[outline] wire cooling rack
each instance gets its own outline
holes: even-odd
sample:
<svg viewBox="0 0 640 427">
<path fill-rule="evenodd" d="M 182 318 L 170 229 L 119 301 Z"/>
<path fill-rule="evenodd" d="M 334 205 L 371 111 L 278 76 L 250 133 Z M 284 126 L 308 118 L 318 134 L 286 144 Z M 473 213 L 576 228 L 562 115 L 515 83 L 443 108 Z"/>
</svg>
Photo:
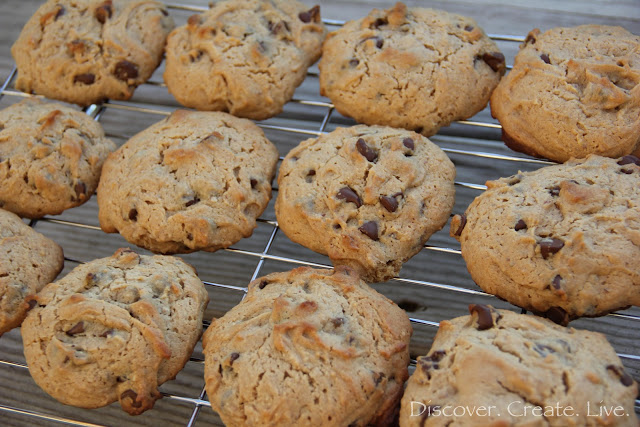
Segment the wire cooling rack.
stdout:
<svg viewBox="0 0 640 427">
<path fill-rule="evenodd" d="M 185 375 L 160 387 L 164 398 L 152 410 L 136 418 L 127 417 L 115 404 L 107 408 L 89 411 L 60 405 L 37 388 L 29 377 L 23 355 L 0 346 L 0 378 L 6 390 L 14 381 L 18 388 L 27 387 L 28 402 L 0 393 L 0 411 L 11 425 L 54 425 L 99 426 L 125 422 L 126 425 L 222 425 L 207 400 L 202 377 L 204 363 L 199 344 L 185 369 Z M 489 303 L 502 308 L 518 309 L 483 292 L 472 282 L 466 271 L 457 242 L 447 236 L 448 227 L 433 236 L 421 252 L 404 267 L 400 277 L 374 287 L 394 300 L 409 313 L 414 329 L 414 338 L 411 343 L 412 367 L 417 356 L 427 352 L 440 320 L 465 314 L 467 304 L 475 302 Z M 187 261 L 196 265 L 212 299 L 205 318 L 218 317 L 244 297 L 248 281 L 273 271 L 283 271 L 297 266 L 330 267 L 327 259 L 290 242 L 279 231 L 272 203 L 260 219 L 254 236 L 216 254 L 202 253 L 183 256 Z M 483 181 L 509 175 L 521 170 L 531 170 L 553 163 L 512 153 L 499 142 L 500 126 L 485 110 L 471 120 L 459 121 L 432 138 L 455 162 L 458 174 L 455 212 L 462 212 L 475 196 L 486 189 Z M 353 121 L 339 115 L 331 103 L 317 95 L 317 71 L 311 70 L 301 89 L 278 117 L 258 123 L 283 155 L 304 138 L 316 137 L 337 127 L 353 125 Z M 54 218 L 48 216 L 29 224 L 58 241 L 65 250 L 65 273 L 80 263 L 111 254 L 115 248 L 128 245 L 119 236 L 103 234 L 97 224 L 95 197 L 88 203 Z M 104 125 L 108 136 L 121 143 L 133 135 L 122 132 L 118 123 L 140 121 L 139 131 L 169 114 L 178 106 L 168 94 L 158 71 L 151 80 L 137 89 L 133 99 L 127 102 L 113 101 L 87 107 L 83 111 Z M 573 321 L 573 326 L 605 333 L 630 373 L 637 379 L 640 371 L 640 333 L 640 311 L 636 308 L 595 319 Z M 15 66 L 0 88 L 0 100 L 14 101 L 31 96 L 13 89 L 16 72 Z M 498 43 L 519 43 L 525 39 L 521 36 L 489 34 Z M 169 8 L 178 13 L 203 12 L 204 8 L 169 3 Z M 14 330 L 3 338 L 19 342 L 19 333 Z M 343 22 L 324 19 L 326 25 L 339 26 Z M 635 401 L 636 412 L 640 412 L 640 400 Z M 93 255 L 94 247 L 100 255 Z"/>
</svg>

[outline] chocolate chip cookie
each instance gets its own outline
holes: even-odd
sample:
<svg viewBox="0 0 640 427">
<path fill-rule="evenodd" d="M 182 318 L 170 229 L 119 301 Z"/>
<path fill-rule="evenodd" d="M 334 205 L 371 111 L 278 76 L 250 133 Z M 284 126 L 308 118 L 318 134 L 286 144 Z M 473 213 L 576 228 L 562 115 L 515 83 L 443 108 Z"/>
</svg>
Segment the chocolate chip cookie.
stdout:
<svg viewBox="0 0 640 427">
<path fill-rule="evenodd" d="M 471 117 L 486 106 L 492 91 L 505 71 L 505 57 L 472 18 L 437 10 L 421 8 L 409 8 L 398 2 L 393 8 L 386 10 L 374 10 L 365 18 L 348 22 L 339 30 L 329 34 L 323 48 L 323 56 L 320 62 L 320 93 L 330 98 L 339 112 L 362 123 L 385 125 L 409 129 L 428 136 L 436 133 L 440 127 L 449 125 L 453 121 Z"/>
<path fill-rule="evenodd" d="M 47 284 L 55 279 L 63 267 L 64 261 L 62 248 L 54 242 L 31 228 L 13 213 L 0 209 L 0 336 L 21 324 L 30 307 L 28 301 Z"/>
<path fill-rule="evenodd" d="M 303 267 L 287 272 L 271 274 L 249 283 L 247 297 L 223 317 L 214 321 L 204 334 L 205 378 L 207 393 L 213 409 L 218 412 L 226 426 L 266 425 L 295 426 L 342 426 L 389 425 L 396 415 L 404 383 L 408 376 L 409 342 L 412 331 L 407 314 L 392 302 L 369 287 L 351 269 L 319 270 Z"/>
<path fill-rule="evenodd" d="M 516 57 L 513 69 L 500 83 L 491 97 L 491 112 L 500 122 L 503 129 L 503 139 L 510 148 L 531 155 L 563 162 L 571 158 L 583 158 L 592 153 L 613 158 L 629 154 L 640 147 L 640 66 L 640 37 L 620 27 L 593 25 L 584 25 L 576 27 L 551 29 L 542 34 L 537 29 L 530 32 Z"/>
<path fill-rule="evenodd" d="M 24 217 L 37 218 L 47 215 L 59 214 L 65 210 L 82 204 L 88 200 L 97 188 L 103 162 L 116 147 L 112 141 L 106 138 L 101 125 L 82 112 L 58 103 L 44 102 L 34 99 L 27 99 L 0 111 L 0 207 Z"/>
<path fill-rule="evenodd" d="M 281 112 L 285 103 L 290 100 L 296 87 L 302 83 L 308 68 L 319 58 L 326 31 L 320 17 L 320 6 L 310 8 L 295 0 L 227 0 L 212 3 L 210 9 L 202 14 L 190 16 L 187 25 L 175 29 L 167 40 L 165 80 L 169 91 L 183 105 L 201 110 L 225 111 L 237 116 L 260 120 L 273 116 Z"/>
<path fill-rule="evenodd" d="M 158 386 L 176 376 L 188 360 L 202 332 L 202 317 L 208 301 L 208 294 L 192 267 L 177 258 L 165 256 L 141 256 L 128 249 L 120 249 L 111 257 L 97 260 L 78 266 L 64 278 L 47 286 L 33 299 L 34 307 L 29 313 L 22 326 L 25 357 L 31 374 L 37 384 L 53 397 L 65 404 L 85 408 L 98 408 L 119 400 L 123 410 L 132 415 L 137 415 L 153 407 L 155 400 L 161 397 Z"/>
<path fill-rule="evenodd" d="M 165 119 L 144 130 L 132 138 L 109 157 L 105 164 L 98 192 L 99 217 L 101 228 L 108 233 L 118 232 L 130 242 L 155 252 L 166 253 L 184 253 L 200 250 L 212 251 L 229 246 L 244 237 L 249 237 L 256 226 L 256 219 L 264 211 L 271 197 L 271 185 L 278 157 L 277 150 L 253 122 L 219 112 L 199 112 L 178 110 Z"/>
<path fill-rule="evenodd" d="M 305 141 L 291 151 L 282 162 L 278 180 L 279 192 L 275 208 L 279 226 L 290 239 L 320 253 L 328 255 L 334 265 L 347 265 L 358 271 L 367 282 L 377 282 L 387 280 L 398 274 L 404 262 L 420 251 L 430 235 L 442 228 L 448 219 L 454 203 L 454 186 L 455 168 L 444 152 L 425 137 L 410 131 L 378 126 L 359 125 L 351 128 L 340 128 L 329 134 Z"/>
<path fill-rule="evenodd" d="M 402 402 L 399 426 L 443 426 L 452 424 L 458 426 L 530 426 L 638 426 L 638 420 L 634 412 L 634 400 L 638 390 L 637 384 L 625 370 L 614 350 L 603 335 L 593 332 L 565 328 L 535 316 L 518 314 L 505 310 L 495 310 L 488 306 L 471 304 L 470 315 L 442 321 L 428 356 L 418 358 L 416 370 L 409 380 Z"/>
<path fill-rule="evenodd" d="M 632 305 L 640 306 L 640 160 L 632 155 L 614 159 L 592 155 L 587 158 L 487 182 L 488 190 L 473 201 L 464 215 L 455 215 L 451 225 L 451 234 L 460 240 L 463 256 L 473 279 L 482 289 L 526 309 L 545 314 L 558 323 L 566 324 L 569 320 L 582 316 L 598 316 Z"/>
<path fill-rule="evenodd" d="M 25 92 L 41 94 L 47 97 L 84 105 L 100 102 L 105 98 L 118 99 L 129 99 L 137 86 L 145 82 L 161 62 L 166 38 L 174 25 L 164 5 L 160 2 L 148 0 L 48 0 L 36 12 L 27 23 L 12 48 L 12 53 L 18 68 L 17 88 Z"/>
</svg>

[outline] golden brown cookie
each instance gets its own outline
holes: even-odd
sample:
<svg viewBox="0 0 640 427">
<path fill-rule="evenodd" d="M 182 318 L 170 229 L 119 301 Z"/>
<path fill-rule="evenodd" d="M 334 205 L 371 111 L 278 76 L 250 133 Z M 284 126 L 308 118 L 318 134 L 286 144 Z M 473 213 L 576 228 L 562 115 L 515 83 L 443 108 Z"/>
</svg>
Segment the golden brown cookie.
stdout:
<svg viewBox="0 0 640 427">
<path fill-rule="evenodd" d="M 418 358 L 416 370 L 409 380 L 402 401 L 400 427 L 467 426 L 592 426 L 638 427 L 638 420 L 634 412 L 634 400 L 638 390 L 637 384 L 625 370 L 614 350 L 602 334 L 562 327 L 535 316 L 518 314 L 505 310 L 495 310 L 488 306 L 471 304 L 469 308 L 471 315 L 440 322 L 440 327 L 428 355 Z"/>
<path fill-rule="evenodd" d="M 43 390 L 64 404 L 87 408 L 98 408 L 119 400 L 123 410 L 132 415 L 137 415 L 153 407 L 155 400 L 161 397 L 158 386 L 176 376 L 188 360 L 202 332 L 202 317 L 209 299 L 207 292 L 192 267 L 177 258 L 165 256 L 141 256 L 128 249 L 120 249 L 111 257 L 92 261 L 77 267 L 65 277 L 45 287 L 34 300 L 35 305 L 23 323 L 22 332 L 26 360 L 32 377 Z"/>
<path fill-rule="evenodd" d="M 447 223 L 454 201 L 455 168 L 444 152 L 425 137 L 410 131 L 385 127 L 359 125 L 349 128 L 339 128 L 329 134 L 305 141 L 289 152 L 282 163 L 278 177 L 279 191 L 275 207 L 279 226 L 290 239 L 320 253 L 328 255 L 335 265 L 347 265 L 355 269 L 367 282 L 380 282 L 396 276 L 405 262 L 420 251 L 427 239 Z"/>
<path fill-rule="evenodd" d="M 148 79 L 161 61 L 166 38 L 173 27 L 173 21 L 162 3 L 150 0 L 49 0 L 41 6 L 27 23 L 12 48 L 12 54 L 18 66 L 17 88 L 25 92 L 41 94 L 48 97 L 82 105 L 100 102 L 105 98 L 118 99 L 129 99 L 136 87 Z"/>
<path fill-rule="evenodd" d="M 271 185 L 278 157 L 277 150 L 253 122 L 219 112 L 198 112 L 178 110 L 165 119 L 140 132 L 110 156 L 105 165 L 98 193 L 99 217 L 102 229 L 108 233 L 119 232 L 130 242 L 153 251 L 163 253 L 184 253 L 199 250 L 214 251 L 231 245 L 244 237 L 249 237 L 256 226 L 256 219 L 264 211 L 271 197 Z"/>
<path fill-rule="evenodd" d="M 545 167 L 535 171 L 487 182 L 488 190 L 473 201 L 464 215 L 455 215 L 451 225 L 451 234 L 461 241 L 462 254 L 473 279 L 482 289 L 521 307 L 543 314 L 562 324 L 580 316 L 598 316 L 632 305 L 640 306 L 640 160 L 632 155 L 615 160 L 594 155 L 582 160 L 572 160 L 564 164 Z"/>
<path fill-rule="evenodd" d="M 323 55 L 319 65 L 321 94 L 329 97 L 339 112 L 362 123 L 384 125 L 414 130 L 427 136 L 435 134 L 440 127 L 449 125 L 453 121 L 471 117 L 486 106 L 492 91 L 505 71 L 505 57 L 473 19 L 439 10 L 420 8 L 409 8 L 398 2 L 393 8 L 386 10 L 374 10 L 365 18 L 348 22 L 340 29 L 328 35 L 323 47 Z"/>
<path fill-rule="evenodd" d="M 530 32 L 515 59 L 514 67 L 500 83 L 491 97 L 492 114 L 500 121 L 503 129 L 503 139 L 510 148 L 531 155 L 563 162 L 571 158 L 584 158 L 591 153 L 614 158 L 631 153 L 640 147 L 640 37 L 620 27 L 596 25 L 584 25 L 576 27 L 551 29 L 542 34 L 537 29 Z"/>
<path fill-rule="evenodd" d="M 319 270 L 303 267 L 288 272 L 271 274 L 251 282 L 245 299 L 220 319 L 214 320 L 203 337 L 206 389 L 211 404 L 227 426 L 346 426 L 389 425 L 396 414 L 404 383 L 408 375 L 410 324 L 406 313 L 392 302 L 369 287 L 351 269 Z"/>
<path fill-rule="evenodd" d="M 320 17 L 320 6 L 310 8 L 295 0 L 227 0 L 211 3 L 211 9 L 201 14 L 190 17 L 187 25 L 175 29 L 168 38 L 166 66 L 164 78 L 169 91 L 183 105 L 201 110 L 225 111 L 237 116 L 260 120 L 273 116 L 281 112 L 285 103 L 292 98 L 295 88 L 302 83 L 308 68 L 319 58 L 326 31 Z"/>
<path fill-rule="evenodd" d="M 23 217 L 34 218 L 61 213 L 65 210 L 82 204 L 88 200 L 97 188 L 103 163 L 107 157 L 116 147 L 112 141 L 106 138 L 101 125 L 87 115 L 73 108 L 57 103 L 45 102 L 30 98 L 0 111 L 0 207 L 13 212 Z"/>
<path fill-rule="evenodd" d="M 31 228 L 13 213 L 0 209 L 0 336 L 21 324 L 30 308 L 29 300 L 47 284 L 54 280 L 63 267 L 64 261 L 62 248 L 54 242 Z"/>
</svg>

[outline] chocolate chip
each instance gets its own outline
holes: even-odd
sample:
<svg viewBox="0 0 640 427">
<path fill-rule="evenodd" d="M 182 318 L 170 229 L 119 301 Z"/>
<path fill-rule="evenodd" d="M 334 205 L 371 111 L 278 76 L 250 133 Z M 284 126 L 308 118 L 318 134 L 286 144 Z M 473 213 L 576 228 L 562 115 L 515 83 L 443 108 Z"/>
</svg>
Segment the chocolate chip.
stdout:
<svg viewBox="0 0 640 427">
<path fill-rule="evenodd" d="M 490 53 L 484 53 L 482 56 L 482 60 L 489 65 L 491 69 L 495 72 L 500 72 L 504 71 L 505 67 L 505 58 L 503 54 L 499 52 L 492 52 Z"/>
<path fill-rule="evenodd" d="M 130 389 L 122 393 L 120 397 L 120 400 L 125 400 L 123 399 L 130 398 L 132 401 L 131 406 L 135 408 L 140 408 L 142 404 L 142 402 L 140 402 L 136 401 L 137 397 L 138 396 L 136 392 Z"/>
<path fill-rule="evenodd" d="M 633 170 L 627 169 L 621 169 L 620 173 L 621 172 L 625 174 L 629 174 L 628 175 L 633 173 Z"/>
<path fill-rule="evenodd" d="M 337 196 L 338 199 L 343 199 L 347 201 L 355 204 L 357 208 L 362 206 L 361 200 L 355 191 L 349 187 L 344 187 L 338 191 Z"/>
<path fill-rule="evenodd" d="M 138 66 L 135 64 L 126 60 L 122 60 L 117 63 L 115 67 L 114 74 L 119 80 L 126 81 L 130 79 L 134 79 L 138 77 Z"/>
<path fill-rule="evenodd" d="M 337 328 L 343 325 L 345 321 L 345 319 L 343 318 L 332 318 L 331 321 L 334 327 Z"/>
<path fill-rule="evenodd" d="M 613 372 L 620 380 L 620 381 L 624 386 L 629 387 L 633 385 L 634 381 L 632 377 L 628 374 L 626 372 L 624 368 L 624 367 L 612 365 L 607 365 L 606 369 Z"/>
<path fill-rule="evenodd" d="M 379 28 L 379 27 L 384 25 L 388 25 L 388 20 L 385 18 L 377 18 L 373 25 L 375 28 Z"/>
<path fill-rule="evenodd" d="M 316 175 L 316 171 L 312 169 L 308 171 L 307 175 L 308 177 L 310 176 L 314 176 Z"/>
<path fill-rule="evenodd" d="M 349 61 L 349 65 L 352 67 L 356 67 L 359 63 L 360 62 L 359 60 L 354 58 Z"/>
<path fill-rule="evenodd" d="M 316 5 L 309 10 L 305 12 L 301 12 L 298 16 L 301 21 L 305 23 L 309 23 L 313 20 L 315 22 L 319 22 L 320 14 L 320 6 Z"/>
<path fill-rule="evenodd" d="M 461 214 L 456 216 L 459 218 L 459 224 L 458 228 L 453 232 L 454 236 L 461 236 L 461 234 L 466 226 L 467 220 L 466 214 Z"/>
<path fill-rule="evenodd" d="M 630 164 L 634 164 L 638 166 L 640 166 L 640 158 L 637 157 L 633 155 L 627 155 L 622 157 L 618 160 L 617 164 L 622 166 L 625 165 Z"/>
<path fill-rule="evenodd" d="M 193 241 L 193 237 L 192 233 L 188 232 L 186 238 L 187 236 L 187 239 L 191 241 L 192 239 Z"/>
<path fill-rule="evenodd" d="M 373 240 L 376 241 L 379 239 L 378 234 L 378 227 L 377 223 L 373 221 L 370 221 L 365 223 L 360 227 L 357 229 L 361 232 Z"/>
<path fill-rule="evenodd" d="M 135 221 L 137 220 L 138 212 L 135 208 L 130 210 L 128 216 L 129 220 Z"/>
<path fill-rule="evenodd" d="M 378 154 L 366 143 L 364 139 L 359 138 L 356 143 L 356 147 L 359 153 L 365 157 L 369 162 L 374 162 L 377 160 Z"/>
<path fill-rule="evenodd" d="M 378 38 L 376 42 L 376 47 L 380 49 L 381 48 L 382 48 L 384 44 L 384 40 L 380 38 Z"/>
<path fill-rule="evenodd" d="M 430 371 L 439 369 L 439 363 L 446 354 L 446 352 L 442 350 L 436 350 L 431 355 L 418 358 L 418 365 L 422 371 L 426 374 L 429 379 L 431 379 L 431 375 Z"/>
<path fill-rule="evenodd" d="M 561 290 L 562 288 L 561 284 L 563 279 L 562 278 L 560 275 L 556 275 L 553 280 L 552 283 L 553 288 L 556 290 Z"/>
<path fill-rule="evenodd" d="M 403 145 L 407 148 L 411 150 L 414 150 L 415 148 L 415 144 L 413 139 L 408 137 L 403 139 Z"/>
<path fill-rule="evenodd" d="M 256 179 L 252 178 L 250 180 L 250 184 L 252 189 L 255 189 L 258 183 L 258 181 Z"/>
<path fill-rule="evenodd" d="M 84 74 L 79 74 L 74 77 L 74 83 L 82 83 L 88 85 L 92 85 L 95 81 L 95 75 L 91 73 L 82 73 Z"/>
<path fill-rule="evenodd" d="M 278 23 L 274 24 L 271 22 L 268 23 L 268 27 L 272 34 L 277 35 L 277 34 L 286 32 L 290 31 L 290 28 L 288 23 L 284 21 L 279 21 Z"/>
<path fill-rule="evenodd" d="M 200 15 L 196 14 L 192 15 L 187 19 L 187 21 L 188 25 L 195 26 L 199 25 L 201 21 L 201 19 Z"/>
<path fill-rule="evenodd" d="M 269 283 L 268 281 L 264 280 L 262 281 L 261 281 L 259 285 L 259 289 L 264 289 Z"/>
<path fill-rule="evenodd" d="M 559 196 L 560 191 L 560 187 L 558 186 L 556 186 L 549 189 L 548 190 L 551 195 L 555 197 Z"/>
<path fill-rule="evenodd" d="M 103 4 L 96 8 L 95 13 L 95 18 L 103 25 L 106 21 L 106 20 L 112 17 L 112 0 L 106 0 Z"/>
<path fill-rule="evenodd" d="M 37 304 L 37 300 L 35 299 L 31 299 L 27 301 L 28 306 L 27 311 L 29 311 L 33 309 Z"/>
<path fill-rule="evenodd" d="M 564 245 L 564 241 L 560 239 L 554 238 L 544 238 L 539 242 L 540 248 L 541 253 L 544 259 L 546 259 L 550 256 L 558 252 L 562 249 Z"/>
<path fill-rule="evenodd" d="M 541 54 L 540 57 L 546 64 L 550 64 L 550 59 L 548 55 L 549 54 Z"/>
<path fill-rule="evenodd" d="M 66 11 L 64 7 L 61 5 L 57 5 L 58 9 L 54 17 L 54 21 L 55 21 L 60 17 L 64 15 L 65 15 Z"/>
<path fill-rule="evenodd" d="M 398 206 L 398 202 L 396 198 L 392 196 L 380 196 L 379 198 L 380 202 L 385 209 L 390 212 L 394 212 L 397 210 Z"/>
<path fill-rule="evenodd" d="M 232 365 L 233 365 L 234 361 L 238 359 L 240 357 L 239 353 L 235 352 L 232 352 L 230 356 L 230 360 L 229 364 Z"/>
<path fill-rule="evenodd" d="M 521 219 L 519 219 L 516 223 L 514 227 L 515 231 L 519 231 L 525 229 L 529 228 L 528 227 L 525 221 Z"/>
<path fill-rule="evenodd" d="M 82 196 L 86 195 L 86 185 L 82 182 L 77 182 L 74 187 L 74 192 L 75 190 L 76 197 L 80 198 Z"/>
<path fill-rule="evenodd" d="M 115 331 L 112 329 L 108 329 L 100 335 L 100 337 L 105 338 L 107 338 L 114 335 Z"/>
<path fill-rule="evenodd" d="M 446 354 L 446 351 L 442 350 L 435 350 L 431 355 L 427 356 L 428 359 L 434 361 L 434 362 L 438 362 L 442 360 Z"/>
<path fill-rule="evenodd" d="M 373 373 L 373 377 L 375 385 L 378 386 L 386 376 L 384 373 L 380 372 L 376 373 Z"/>
<path fill-rule="evenodd" d="M 439 405 L 427 405 L 422 413 L 422 418 L 421 422 L 422 426 L 424 426 L 426 422 L 426 421 L 435 411 L 439 410 L 441 406 Z"/>
<path fill-rule="evenodd" d="M 545 317 L 557 324 L 565 326 L 569 323 L 569 317 L 567 312 L 563 308 L 559 307 L 552 307 L 544 313 L 544 317 Z"/>
<path fill-rule="evenodd" d="M 416 128 L 415 127 L 414 132 L 415 132 L 419 134 L 423 133 L 424 127 L 421 126 Z"/>
<path fill-rule="evenodd" d="M 535 44 L 536 40 L 535 36 L 531 33 L 529 33 L 526 38 L 524 43 L 527 44 L 532 43 L 530 44 Z"/>
<path fill-rule="evenodd" d="M 165 9 L 160 9 L 160 11 L 164 16 L 168 16 L 169 14 L 169 12 Z"/>
<path fill-rule="evenodd" d="M 473 31 L 474 27 L 470 25 L 466 25 L 468 26 L 465 26 L 464 30 L 468 32 L 469 32 Z"/>
<path fill-rule="evenodd" d="M 477 315 L 478 330 L 484 330 L 492 328 L 494 324 L 492 315 L 493 309 L 488 306 L 479 304 L 469 304 L 469 310 L 470 314 L 476 313 Z"/>
<path fill-rule="evenodd" d="M 125 377 L 121 376 L 117 376 L 116 378 L 116 382 L 118 383 L 122 383 L 126 381 L 128 379 Z"/>
<path fill-rule="evenodd" d="M 196 195 L 194 198 L 190 200 L 186 203 L 186 207 L 189 207 L 200 202 L 200 200 Z"/>
<path fill-rule="evenodd" d="M 85 331 L 84 326 L 84 322 L 80 321 L 71 328 L 70 329 L 66 331 L 66 335 L 71 336 L 81 333 Z"/>
</svg>

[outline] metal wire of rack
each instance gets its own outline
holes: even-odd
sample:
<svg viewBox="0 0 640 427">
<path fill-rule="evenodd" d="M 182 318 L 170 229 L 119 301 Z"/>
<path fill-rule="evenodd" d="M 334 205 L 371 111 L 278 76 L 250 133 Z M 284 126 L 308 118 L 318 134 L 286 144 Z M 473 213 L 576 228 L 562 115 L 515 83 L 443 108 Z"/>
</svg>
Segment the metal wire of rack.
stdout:
<svg viewBox="0 0 640 427">
<path fill-rule="evenodd" d="M 255 279 L 261 274 L 266 261 L 275 261 L 287 264 L 293 267 L 300 266 L 331 268 L 328 264 L 320 263 L 289 256 L 280 255 L 270 252 L 280 229 L 276 220 L 265 218 L 259 218 L 258 223 L 270 227 L 267 240 L 262 250 L 250 250 L 234 247 L 224 249 L 225 253 L 256 258 L 258 261 L 251 275 L 251 280 Z M 301 106 L 309 106 L 323 109 L 324 113 L 319 116 L 317 129 L 306 129 L 302 127 L 277 125 L 266 122 L 256 123 L 263 129 L 310 137 L 315 137 L 327 133 L 327 127 L 334 117 L 334 106 L 329 102 L 308 99 L 294 98 L 289 104 Z M 449 155 L 465 156 L 486 161 L 505 161 L 514 164 L 526 164 L 537 167 L 553 164 L 553 162 L 517 155 L 505 154 L 478 149 L 474 149 L 474 141 L 468 140 L 465 145 L 472 147 L 468 149 L 440 147 Z M 84 111 L 98 122 L 108 109 L 164 116 L 170 115 L 172 106 L 114 101 L 107 101 L 103 104 L 86 107 Z M 0 412 L 9 413 L 24 417 L 29 425 L 42 421 L 78 426 L 100 426 L 104 425 L 74 419 L 64 416 L 10 406 L 0 402 Z M 391 280 L 398 285 L 411 285 L 423 288 L 441 290 L 459 295 L 479 296 L 496 298 L 476 288 L 470 288 L 449 284 L 403 277 L 397 277 Z M 196 398 L 163 391 L 163 397 L 193 406 L 185 426 L 194 427 L 202 407 L 211 407 L 203 386 Z M 31 227 L 36 227 L 38 223 L 48 223 L 62 226 L 71 229 L 101 231 L 100 227 L 82 222 L 49 217 L 30 221 Z M 4 97 L 29 97 L 36 96 L 17 91 L 11 88 L 17 72 L 15 65 L 0 87 L 0 100 Z M 204 284 L 215 292 L 223 289 L 239 293 L 243 299 L 248 287 L 203 280 Z M 486 120 L 459 120 L 456 124 L 467 128 L 501 129 L 500 124 Z M 423 251 L 450 254 L 461 258 L 459 249 L 437 244 L 426 244 Z M 493 40 L 507 42 L 523 42 L 525 37 L 500 34 L 488 34 Z M 640 316 L 632 313 L 619 312 L 608 314 L 609 318 L 640 322 Z M 180 11 L 201 12 L 207 8 L 188 5 L 167 3 L 168 8 Z M 24 371 L 28 369 L 25 363 L 5 360 L 0 357 L 0 369 L 15 368 Z M 487 187 L 480 183 L 456 181 L 455 186 L 475 191 L 484 191 Z M 412 324 L 437 329 L 439 322 L 410 316 Z M 618 353 L 623 362 L 640 362 L 640 354 Z M 330 26 L 341 26 L 344 21 L 323 19 L 324 23 Z M 151 80 L 144 85 L 165 88 L 164 82 Z M 438 135 L 430 139 L 435 142 L 447 142 L 449 137 L 445 135 Z M 204 361 L 202 357 L 192 356 L 189 363 L 203 365 Z M 106 133 L 110 137 L 125 140 L 131 136 L 115 133 Z M 74 265 L 85 262 L 75 258 L 65 257 L 65 262 Z M 310 71 L 307 78 L 317 79 L 319 73 Z M 640 413 L 640 398 L 635 403 L 636 412 Z M 203 327 L 209 327 L 209 322 L 205 321 Z M 411 365 L 415 367 L 415 359 L 411 359 Z"/>
</svg>

